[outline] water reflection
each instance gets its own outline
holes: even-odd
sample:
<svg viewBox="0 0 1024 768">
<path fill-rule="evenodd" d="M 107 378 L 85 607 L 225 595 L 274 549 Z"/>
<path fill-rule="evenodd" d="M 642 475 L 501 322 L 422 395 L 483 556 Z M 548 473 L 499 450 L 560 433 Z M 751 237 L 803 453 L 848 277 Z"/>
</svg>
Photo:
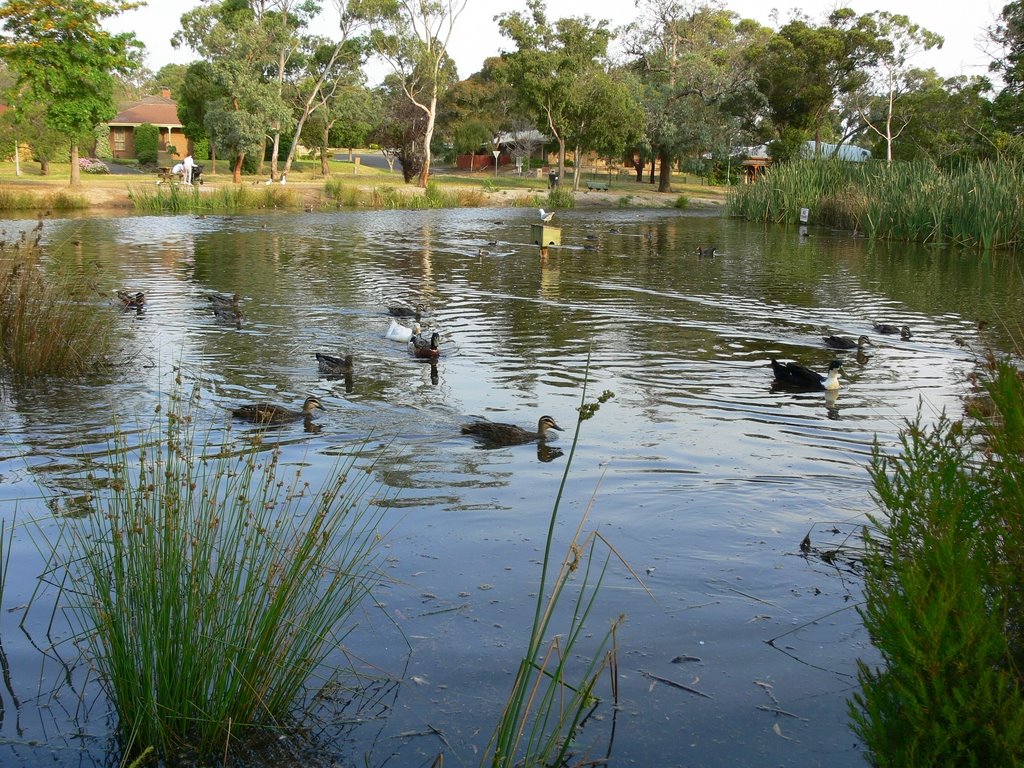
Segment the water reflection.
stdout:
<svg viewBox="0 0 1024 768">
<path fill-rule="evenodd" d="M 485 451 L 459 430 L 471 414 L 522 425 L 548 412 L 570 432 L 583 390 L 616 394 L 584 425 L 563 494 L 565 526 L 589 503 L 592 521 L 638 573 L 647 572 L 657 603 L 646 598 L 629 572 L 612 572 L 599 608 L 630 616 L 619 637 L 622 706 L 638 716 L 616 728 L 617 759 L 633 765 L 675 764 L 683 742 L 693 764 L 806 764 L 862 765 L 845 723 L 855 657 L 872 653 L 854 611 L 787 636 L 793 660 L 768 649 L 763 641 L 858 601 L 856 584 L 813 569 L 795 554 L 811 523 L 840 519 L 855 525 L 873 508 L 865 468 L 875 436 L 890 451 L 903 417 L 959 410 L 976 350 L 1009 345 L 1011 328 L 978 326 L 979 317 L 1020 317 L 1021 275 L 1004 259 L 870 243 L 826 230 L 773 229 L 674 211 L 561 211 L 562 245 L 540 253 L 529 237 L 536 211 L 511 209 L 500 214 L 487 210 L 153 217 L 46 222 L 50 269 L 78 269 L 110 296 L 124 285 L 146 293 L 145 311 L 112 316 L 131 353 L 115 373 L 85 383 L 7 383 L 1 394 L 0 500 L 51 515 L 34 477 L 61 497 L 61 514 L 74 514 L 76 499 L 91 490 L 64 481 L 90 457 L 100 464 L 113 429 L 112 417 L 137 440 L 178 376 L 202 392 L 197 408 L 212 434 L 281 446 L 282 460 L 306 464 L 311 482 L 340 456 L 363 456 L 366 470 L 401 495 L 379 501 L 388 511 L 389 583 L 378 599 L 396 626 L 371 611 L 345 648 L 375 670 L 395 671 L 393 647 L 412 644 L 412 674 L 433 683 L 403 687 L 405 699 L 379 728 L 390 735 L 421 730 L 425 716 L 444 727 L 455 753 L 474 754 L 489 731 L 532 615 L 538 553 L 562 476 L 568 439 Z M 827 334 L 872 337 L 871 357 L 842 352 L 845 373 L 839 393 L 779 391 L 773 384 L 772 355 L 824 371 L 835 354 L 821 344 Z M 231 410 L 253 400 L 298 403 L 317 395 L 328 409 L 305 430 L 296 423 L 270 431 L 232 425 Z M 423 333 L 442 333 L 443 354 L 426 362 L 385 337 L 390 305 L 423 306 Z M 787 711 L 798 711 L 815 735 L 790 742 L 783 757 L 770 719 L 750 701 L 752 681 L 768 676 Z M 643 683 L 641 671 L 672 678 L 672 659 L 687 651 L 700 659 L 699 675 L 716 697 L 697 705 Z M 28 581 L 9 584 L 8 602 L 25 603 L 40 569 L 26 539 L 16 549 L 16 568 Z M 354 367 L 338 376 L 320 373 L 314 352 L 354 355 Z M 241 327 L 211 310 L 211 294 L 240 295 Z M 440 595 L 464 607 L 455 613 L 430 614 L 422 595 Z M 913 328 L 910 340 L 874 333 L 876 318 Z M 22 687 L 33 655 L 8 645 Z M 698 258 L 699 244 L 716 244 L 716 258 Z M 24 738 L 50 738 L 33 725 Z"/>
</svg>

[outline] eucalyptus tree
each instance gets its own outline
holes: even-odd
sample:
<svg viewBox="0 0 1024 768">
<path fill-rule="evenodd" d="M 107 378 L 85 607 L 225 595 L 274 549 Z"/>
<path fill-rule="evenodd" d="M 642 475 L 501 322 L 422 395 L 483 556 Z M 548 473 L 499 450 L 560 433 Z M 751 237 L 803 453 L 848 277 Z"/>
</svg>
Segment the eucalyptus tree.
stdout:
<svg viewBox="0 0 1024 768">
<path fill-rule="evenodd" d="M 340 77 L 326 83 L 321 91 L 322 100 L 319 106 L 311 112 L 304 125 L 301 139 L 304 145 L 318 148 L 321 161 L 321 173 L 326 177 L 330 172 L 328 153 L 330 147 L 347 147 L 364 146 L 372 132 L 380 122 L 381 106 L 379 95 L 365 86 L 361 72 L 348 72 L 348 78 Z"/>
<path fill-rule="evenodd" d="M 757 71 L 757 86 L 767 99 L 768 111 L 778 136 L 782 137 L 788 129 L 813 133 L 819 151 L 823 133 L 836 102 L 863 88 L 887 43 L 876 37 L 877 28 L 872 15 L 859 16 L 850 8 L 838 8 L 830 13 L 820 26 L 815 26 L 805 17 L 794 18 L 769 39 L 751 49 L 749 56 Z"/>
<path fill-rule="evenodd" d="M 362 0 L 362 12 L 372 25 L 371 42 L 373 49 L 392 69 L 399 87 L 407 100 L 422 116 L 422 146 L 416 154 L 419 168 L 418 185 L 425 188 L 430 176 L 431 147 L 438 110 L 439 99 L 456 80 L 456 70 L 447 50 L 459 17 L 466 7 L 468 0 Z"/>
<path fill-rule="evenodd" d="M 176 98 L 178 118 L 182 125 L 185 137 L 194 143 L 205 139 L 209 140 L 213 173 L 216 173 L 217 145 L 206 129 L 206 116 L 208 107 L 218 102 L 227 96 L 225 88 L 216 81 L 211 62 L 200 60 L 192 63 L 187 67 Z"/>
<path fill-rule="evenodd" d="M 872 71 L 867 90 L 855 95 L 858 111 L 866 126 L 881 138 L 885 144 L 887 162 L 893 162 L 893 144 L 913 118 L 912 102 L 903 98 L 919 81 L 918 72 L 911 65 L 911 60 L 921 52 L 943 46 L 942 37 L 911 22 L 907 16 L 885 12 L 877 12 L 868 15 L 875 27 L 877 59 Z"/>
<path fill-rule="evenodd" d="M 233 157 L 233 181 L 239 184 L 246 155 L 259 153 L 263 148 L 269 126 L 285 122 L 290 114 L 275 84 L 267 80 L 266 73 L 274 67 L 277 59 L 274 46 L 275 30 L 263 24 L 251 6 L 242 0 L 225 0 L 204 3 L 183 15 L 181 29 L 172 40 L 176 45 L 185 42 L 210 64 L 211 80 L 224 95 L 206 104 L 204 122 L 210 141 Z"/>
<path fill-rule="evenodd" d="M 641 12 L 637 20 L 625 28 L 621 36 L 632 65 L 643 85 L 643 98 L 647 139 L 659 160 L 659 191 L 671 192 L 671 170 L 676 157 L 705 151 L 727 134 L 726 127 L 738 116 L 749 121 L 761 106 L 762 98 L 755 85 L 755 72 L 749 63 L 748 50 L 769 38 L 771 32 L 753 21 L 745 20 L 715 4 L 669 0 L 639 0 Z"/>
<path fill-rule="evenodd" d="M 602 60 L 606 56 L 611 34 L 607 20 L 596 21 L 589 16 L 559 19 L 553 24 L 548 21 L 542 0 L 527 0 L 527 11 L 502 14 L 497 17 L 501 34 L 515 42 L 516 50 L 500 54 L 505 63 L 504 72 L 523 111 L 535 116 L 538 128 L 551 136 L 558 145 L 558 178 L 564 178 L 566 147 L 570 122 L 581 123 L 580 113 L 588 106 L 577 99 L 576 92 L 582 82 L 603 69 Z"/>
<path fill-rule="evenodd" d="M 91 139 L 94 126 L 108 121 L 117 113 L 114 99 L 115 75 L 126 76 L 140 65 L 141 45 L 132 33 L 111 34 L 103 28 L 103 21 L 140 5 L 130 0 L 7 0 L 0 7 L 0 16 L 6 35 L 0 39 L 0 56 L 15 77 L 15 109 L 20 105 L 41 105 L 46 129 L 61 134 L 70 146 L 71 165 L 70 185 L 80 184 L 79 141 Z"/>
<path fill-rule="evenodd" d="M 989 37 L 1002 53 L 990 63 L 990 70 L 1000 76 L 1003 86 L 995 99 L 996 113 L 1002 127 L 1015 136 L 1024 136 L 1024 0 L 1014 0 L 1004 5 L 998 18 L 989 30 Z"/>
</svg>

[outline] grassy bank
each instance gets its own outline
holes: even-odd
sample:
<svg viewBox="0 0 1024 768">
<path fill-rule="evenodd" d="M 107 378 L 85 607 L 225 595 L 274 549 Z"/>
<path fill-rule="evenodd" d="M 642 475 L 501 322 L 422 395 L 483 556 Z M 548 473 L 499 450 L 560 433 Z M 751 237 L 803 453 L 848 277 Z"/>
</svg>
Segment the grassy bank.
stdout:
<svg viewBox="0 0 1024 768">
<path fill-rule="evenodd" d="M 801 207 L 810 209 L 810 223 L 854 231 L 870 238 L 940 245 L 955 245 L 981 249 L 1018 249 L 1024 246 L 1024 226 L 1018 212 L 1024 209 L 1024 165 L 1018 162 L 970 163 L 948 172 L 928 163 L 851 163 L 829 160 L 805 160 L 773 166 L 759 182 L 737 188 L 728 200 L 728 213 L 748 219 L 776 223 L 798 223 Z"/>
</svg>

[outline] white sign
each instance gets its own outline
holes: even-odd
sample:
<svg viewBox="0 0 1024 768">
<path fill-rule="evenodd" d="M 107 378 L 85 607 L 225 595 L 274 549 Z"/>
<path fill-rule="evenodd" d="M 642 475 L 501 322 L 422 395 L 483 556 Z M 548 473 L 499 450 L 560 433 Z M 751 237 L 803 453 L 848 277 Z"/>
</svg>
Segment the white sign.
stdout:
<svg viewBox="0 0 1024 768">
<path fill-rule="evenodd" d="M 807 224 L 809 217 L 809 208 L 800 208 L 800 222 Z"/>
</svg>

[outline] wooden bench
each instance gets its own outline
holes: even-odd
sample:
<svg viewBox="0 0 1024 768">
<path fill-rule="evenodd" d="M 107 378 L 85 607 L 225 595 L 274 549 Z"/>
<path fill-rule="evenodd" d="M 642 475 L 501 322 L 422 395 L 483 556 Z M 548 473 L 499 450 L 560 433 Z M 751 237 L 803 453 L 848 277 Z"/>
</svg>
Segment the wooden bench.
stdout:
<svg viewBox="0 0 1024 768">
<path fill-rule="evenodd" d="M 588 191 L 596 190 L 600 190 L 605 191 L 609 190 L 609 183 L 597 181 L 587 180 L 585 183 Z"/>
<path fill-rule="evenodd" d="M 176 182 L 181 180 L 179 174 L 173 174 L 171 167 L 159 167 L 157 170 L 158 179 L 157 184 L 159 185 L 165 182 Z"/>
</svg>

